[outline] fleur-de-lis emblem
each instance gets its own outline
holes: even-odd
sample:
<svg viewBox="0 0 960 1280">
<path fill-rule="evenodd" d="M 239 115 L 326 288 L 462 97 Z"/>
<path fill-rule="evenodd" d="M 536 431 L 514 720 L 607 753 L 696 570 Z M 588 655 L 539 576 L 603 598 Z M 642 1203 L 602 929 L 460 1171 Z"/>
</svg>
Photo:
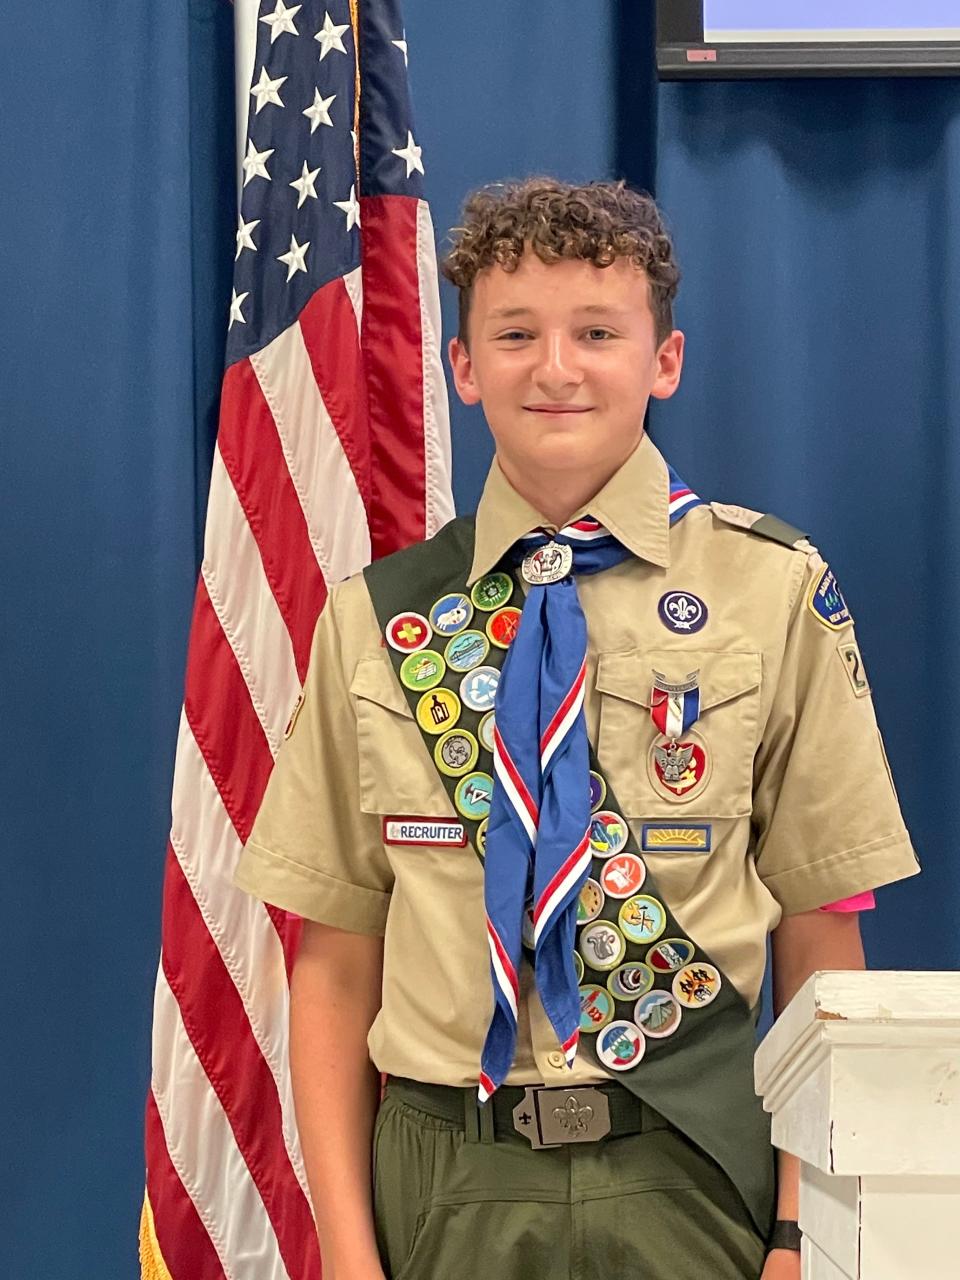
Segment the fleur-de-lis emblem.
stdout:
<svg viewBox="0 0 960 1280">
<path fill-rule="evenodd" d="M 586 1133 L 594 1116 L 594 1109 L 589 1105 L 581 1105 L 574 1096 L 568 1096 L 562 1105 L 554 1108 L 553 1115 L 555 1120 L 561 1127 L 569 1132 Z"/>
</svg>

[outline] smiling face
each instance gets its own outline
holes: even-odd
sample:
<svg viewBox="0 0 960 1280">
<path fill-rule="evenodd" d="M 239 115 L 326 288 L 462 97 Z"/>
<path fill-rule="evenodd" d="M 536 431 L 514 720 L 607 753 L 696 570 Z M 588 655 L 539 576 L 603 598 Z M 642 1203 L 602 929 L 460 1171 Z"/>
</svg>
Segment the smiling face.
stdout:
<svg viewBox="0 0 960 1280">
<path fill-rule="evenodd" d="M 498 461 L 507 478 L 522 492 L 535 476 L 539 485 L 578 477 L 595 478 L 595 493 L 635 449 L 641 438 L 648 399 L 671 397 L 680 381 L 684 335 L 676 329 L 657 345 L 646 274 L 625 257 L 603 268 L 578 258 L 547 264 L 528 250 L 512 273 L 495 264 L 479 272 L 474 282 L 469 321 L 469 348 L 457 338 L 450 341 L 449 351 L 457 392 L 466 404 L 481 403 L 496 444 Z"/>
</svg>

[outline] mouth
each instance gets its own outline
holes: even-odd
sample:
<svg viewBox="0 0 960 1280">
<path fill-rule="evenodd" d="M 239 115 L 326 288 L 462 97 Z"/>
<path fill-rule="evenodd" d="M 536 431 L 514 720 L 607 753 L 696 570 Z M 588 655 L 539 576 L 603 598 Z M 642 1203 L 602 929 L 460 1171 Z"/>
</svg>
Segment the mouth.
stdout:
<svg viewBox="0 0 960 1280">
<path fill-rule="evenodd" d="M 534 404 L 536 405 L 523 406 L 525 411 L 550 415 L 579 414 L 590 412 L 592 407 L 587 406 L 554 405 L 542 404 Z"/>
</svg>

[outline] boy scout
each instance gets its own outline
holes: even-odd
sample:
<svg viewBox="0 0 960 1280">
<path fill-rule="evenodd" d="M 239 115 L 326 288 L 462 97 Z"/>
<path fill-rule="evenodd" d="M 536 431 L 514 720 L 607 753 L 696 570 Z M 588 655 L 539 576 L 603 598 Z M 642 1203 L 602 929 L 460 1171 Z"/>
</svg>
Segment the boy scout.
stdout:
<svg viewBox="0 0 960 1280">
<path fill-rule="evenodd" d="M 775 1193 L 772 1150 L 750 1077 L 756 1011 L 771 931 L 776 1008 L 782 1007 L 814 969 L 863 966 L 857 911 L 872 889 L 918 870 L 889 775 L 848 610 L 829 567 L 797 530 L 747 509 L 705 503 L 675 475 L 642 430 L 649 397 L 670 398 L 680 379 L 684 340 L 670 313 L 679 274 L 656 205 L 618 182 L 579 186 L 534 179 L 474 193 L 443 271 L 460 289 L 460 331 L 448 349 L 460 398 L 482 404 L 497 450 L 477 514 L 334 588 L 317 625 L 307 683 L 236 876 L 243 889 L 306 918 L 291 987 L 291 1058 L 297 1113 L 327 1280 L 483 1276 L 494 1260 L 500 1280 L 640 1275 L 674 1280 L 797 1279 L 796 1169 L 782 1157 Z"/>
</svg>

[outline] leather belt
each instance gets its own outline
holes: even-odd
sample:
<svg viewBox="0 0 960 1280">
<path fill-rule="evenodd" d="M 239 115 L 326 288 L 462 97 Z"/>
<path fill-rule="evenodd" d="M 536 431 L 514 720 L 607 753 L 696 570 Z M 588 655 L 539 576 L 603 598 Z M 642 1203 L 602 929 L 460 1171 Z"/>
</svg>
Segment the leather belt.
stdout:
<svg viewBox="0 0 960 1280">
<path fill-rule="evenodd" d="M 468 1141 L 493 1142 L 496 1138 L 521 1134 L 537 1150 L 672 1127 L 665 1118 L 617 1082 L 575 1087 L 501 1086 L 484 1108 L 478 1105 L 476 1087 L 460 1088 L 389 1076 L 386 1089 L 403 1102 L 436 1118 L 444 1119 L 463 1129 Z"/>
</svg>

